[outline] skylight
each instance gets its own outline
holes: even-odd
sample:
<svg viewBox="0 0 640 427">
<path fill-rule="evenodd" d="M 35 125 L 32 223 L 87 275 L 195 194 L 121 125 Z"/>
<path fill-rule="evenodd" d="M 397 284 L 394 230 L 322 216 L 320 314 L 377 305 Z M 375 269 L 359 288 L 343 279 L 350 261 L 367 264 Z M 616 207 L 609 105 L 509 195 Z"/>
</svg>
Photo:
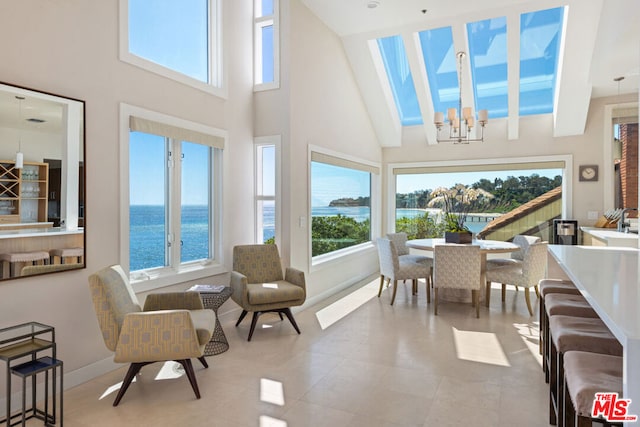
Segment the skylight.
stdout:
<svg viewBox="0 0 640 427">
<path fill-rule="evenodd" d="M 406 54 L 402 38 L 400 35 L 377 39 L 378 44 L 385 68 L 391 89 L 393 93 L 396 106 L 402 126 L 413 125 L 422 123 L 422 119 L 414 84 Z"/>
<path fill-rule="evenodd" d="M 507 51 L 507 27 L 506 16 L 467 24 L 467 28 L 469 47 L 469 54 L 475 102 L 474 112 L 483 109 L 488 110 L 490 119 L 507 117 L 508 113 Z"/>
<path fill-rule="evenodd" d="M 557 68 L 563 24 L 564 7 L 528 13 L 521 15 L 520 44 L 520 102 L 519 109 L 520 115 L 540 114 L 553 112 L 554 96 L 557 73 Z"/>
<path fill-rule="evenodd" d="M 453 44 L 453 39 L 451 27 L 446 27 L 437 29 L 423 31 L 419 33 L 419 38 L 433 103 L 434 111 L 440 111 L 445 112 L 449 108 L 458 108 L 459 94 L 459 86 L 455 52 Z"/>
<path fill-rule="evenodd" d="M 489 111 L 489 119 L 507 118 L 509 105 L 508 86 L 508 65 L 509 53 L 507 43 L 507 18 L 503 16 L 466 24 L 467 44 L 462 46 L 454 42 L 453 32 L 460 33 L 457 28 L 449 27 L 425 30 L 418 33 L 419 49 L 421 53 L 434 111 L 445 111 L 449 108 L 458 108 L 459 87 L 456 50 L 466 50 L 469 59 L 466 65 L 470 67 L 471 83 L 463 74 L 463 90 L 471 87 L 473 92 L 474 112 L 485 109 Z M 564 7 L 520 14 L 520 44 L 519 115 L 545 114 L 553 113 L 558 58 L 563 30 Z M 402 37 L 398 35 L 377 39 L 386 74 L 400 120 L 404 126 L 422 124 L 423 113 L 420 108 L 412 74 Z M 463 103 L 473 101 L 463 96 Z"/>
</svg>

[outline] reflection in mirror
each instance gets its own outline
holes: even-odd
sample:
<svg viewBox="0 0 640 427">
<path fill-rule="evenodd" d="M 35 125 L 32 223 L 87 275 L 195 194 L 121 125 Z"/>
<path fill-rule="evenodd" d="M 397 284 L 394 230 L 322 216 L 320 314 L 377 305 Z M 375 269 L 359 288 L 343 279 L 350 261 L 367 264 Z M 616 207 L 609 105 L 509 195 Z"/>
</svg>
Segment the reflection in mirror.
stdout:
<svg viewBox="0 0 640 427">
<path fill-rule="evenodd" d="M 85 267 L 84 190 L 85 186 L 84 149 L 84 101 L 6 84 L 0 82 L 0 138 L 3 142 L 0 146 L 0 278 L 4 280 Z"/>
</svg>

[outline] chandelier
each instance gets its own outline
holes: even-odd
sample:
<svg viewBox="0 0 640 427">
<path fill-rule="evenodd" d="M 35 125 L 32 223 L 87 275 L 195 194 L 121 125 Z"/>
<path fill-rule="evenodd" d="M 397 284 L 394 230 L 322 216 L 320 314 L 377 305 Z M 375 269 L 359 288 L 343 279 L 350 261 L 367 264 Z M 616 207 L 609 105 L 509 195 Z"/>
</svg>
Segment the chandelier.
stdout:
<svg viewBox="0 0 640 427">
<path fill-rule="evenodd" d="M 449 134 L 448 138 L 441 138 L 440 133 L 444 125 L 444 113 L 438 111 L 434 115 L 434 123 L 438 131 L 435 139 L 439 142 L 465 143 L 483 141 L 483 133 L 485 125 L 488 123 L 488 110 L 478 110 L 478 124 L 480 127 L 480 138 L 471 138 L 471 131 L 475 124 L 474 115 L 471 107 L 462 107 L 462 62 L 467 53 L 461 51 L 456 54 L 458 61 L 459 93 L 459 99 L 458 108 L 448 108 L 447 113 L 447 120 L 449 124 Z"/>
</svg>

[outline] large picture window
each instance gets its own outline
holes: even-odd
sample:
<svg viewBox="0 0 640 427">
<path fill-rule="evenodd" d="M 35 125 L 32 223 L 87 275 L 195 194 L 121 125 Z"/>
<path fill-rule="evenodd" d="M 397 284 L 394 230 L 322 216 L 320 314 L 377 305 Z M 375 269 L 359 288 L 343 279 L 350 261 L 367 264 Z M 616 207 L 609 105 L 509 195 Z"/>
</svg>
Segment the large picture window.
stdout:
<svg viewBox="0 0 640 427">
<path fill-rule="evenodd" d="M 222 73 L 220 47 L 219 0 L 157 0 L 151 3 L 143 0 L 120 0 L 121 14 L 121 59 L 146 69 L 188 84 L 217 87 L 221 87 Z"/>
<path fill-rule="evenodd" d="M 220 156 L 224 141 L 221 137 L 138 117 L 131 116 L 129 122 L 129 225 L 128 230 L 129 252 L 129 267 L 133 278 L 146 278 L 179 273 L 209 266 L 216 258 L 220 240 L 216 233 L 220 215 L 219 196 Z"/>
<path fill-rule="evenodd" d="M 371 241 L 372 229 L 372 175 L 379 173 L 377 167 L 317 152 L 311 152 L 311 225 L 312 257 L 318 256 L 337 251 Z"/>
</svg>

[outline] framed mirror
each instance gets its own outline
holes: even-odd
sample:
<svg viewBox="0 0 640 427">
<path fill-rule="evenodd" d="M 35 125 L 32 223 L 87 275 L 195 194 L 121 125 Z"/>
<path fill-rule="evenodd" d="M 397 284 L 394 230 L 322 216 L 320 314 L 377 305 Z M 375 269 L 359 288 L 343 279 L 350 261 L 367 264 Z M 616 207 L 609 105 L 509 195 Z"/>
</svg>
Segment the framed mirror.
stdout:
<svg viewBox="0 0 640 427">
<path fill-rule="evenodd" d="M 8 280 L 33 275 L 57 272 L 85 267 L 85 183 L 86 171 L 84 160 L 85 132 L 84 133 L 85 107 L 84 101 L 0 82 L 0 190 L 0 280 Z"/>
</svg>

